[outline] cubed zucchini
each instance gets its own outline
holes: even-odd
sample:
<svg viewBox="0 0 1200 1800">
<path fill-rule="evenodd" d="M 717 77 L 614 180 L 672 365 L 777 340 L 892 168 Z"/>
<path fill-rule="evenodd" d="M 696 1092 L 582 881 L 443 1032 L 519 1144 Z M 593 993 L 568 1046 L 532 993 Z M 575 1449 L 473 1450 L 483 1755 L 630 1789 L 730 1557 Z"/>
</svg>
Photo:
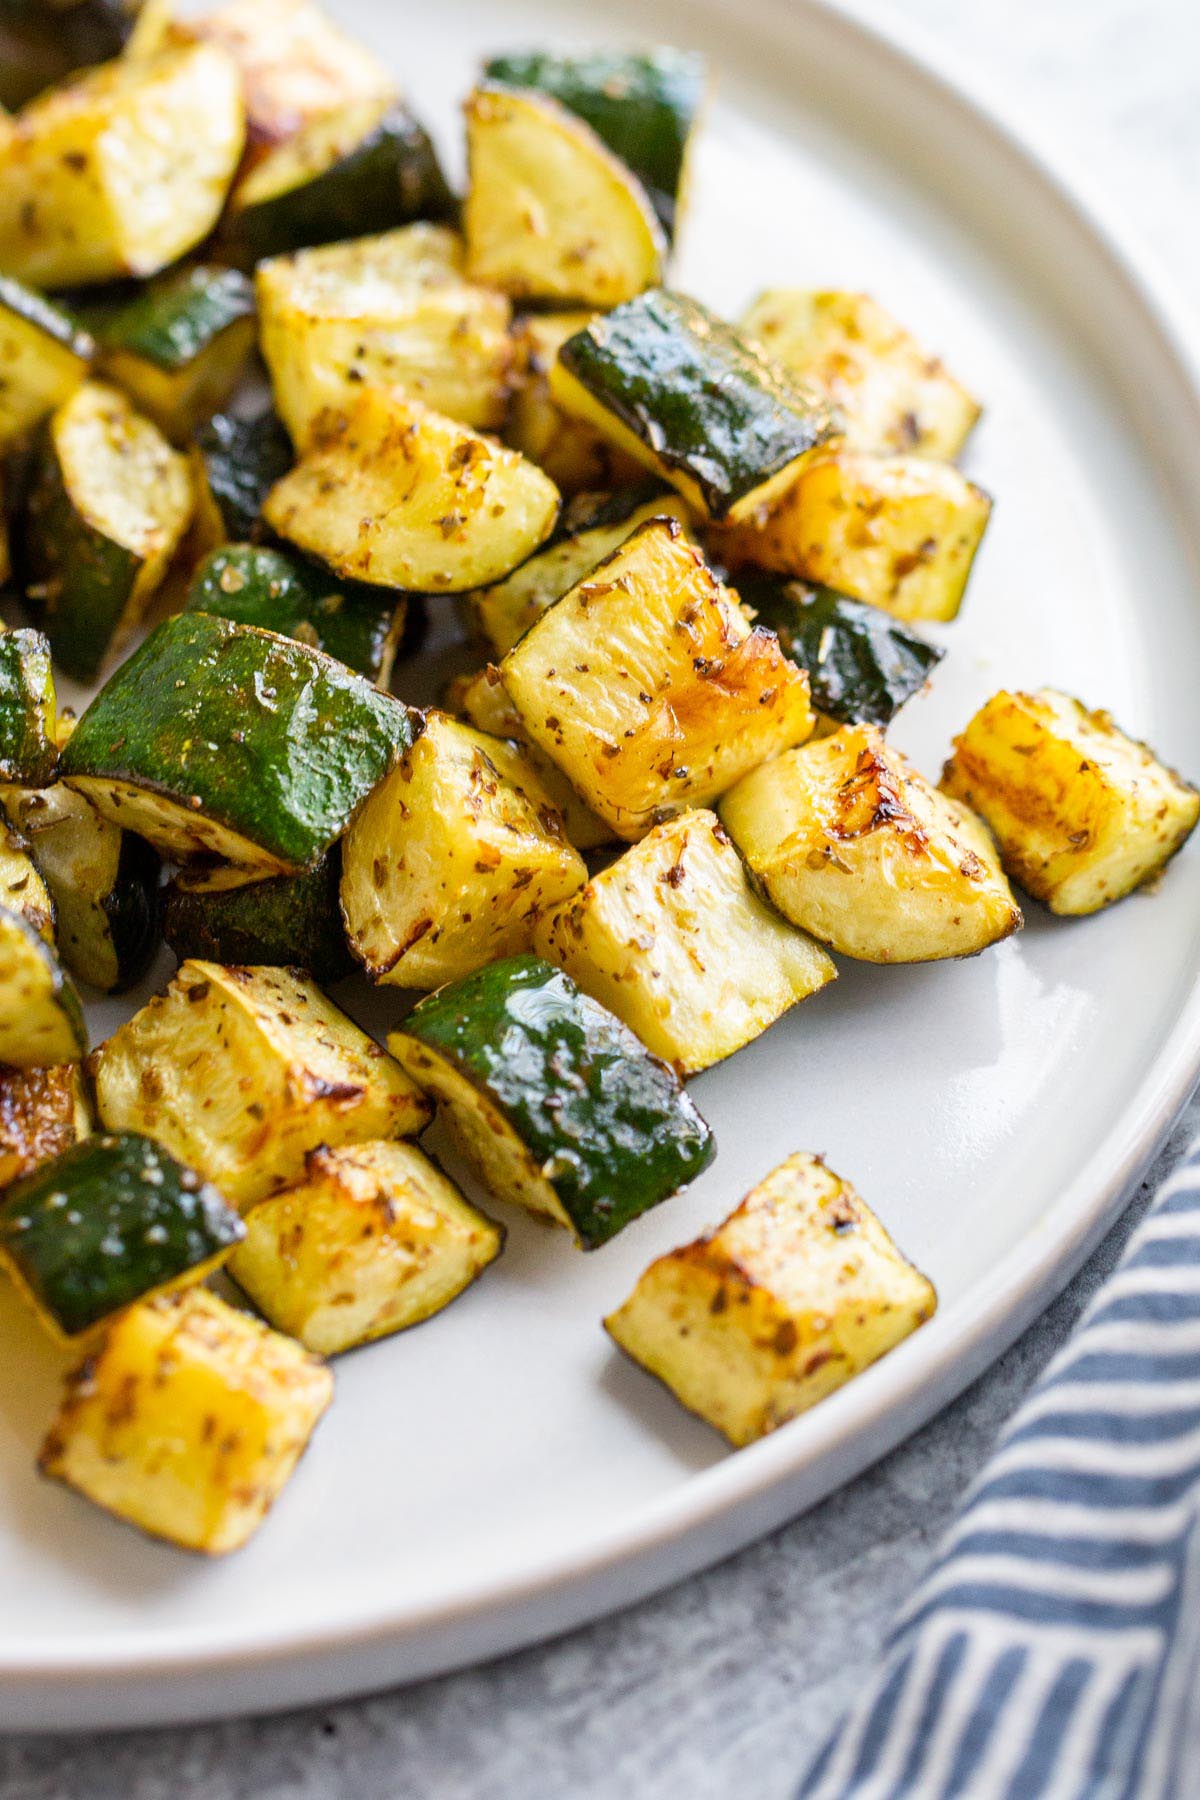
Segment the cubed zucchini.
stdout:
<svg viewBox="0 0 1200 1800">
<path fill-rule="evenodd" d="M 534 935 L 534 949 L 566 971 L 582 989 L 624 1021 L 646 1045 L 685 1078 L 714 1064 L 756 1038 L 787 1010 L 836 978 L 836 967 L 820 947 L 762 902 L 749 886 L 738 854 L 714 813 L 699 808 L 661 825 L 594 877 L 578 893 L 540 916 Z"/>
<path fill-rule="evenodd" d="M 756 620 L 776 633 L 785 654 L 808 674 L 814 708 L 834 725 L 863 722 L 886 727 L 909 697 L 920 691 L 946 652 L 881 608 L 858 602 L 830 588 L 748 571 L 737 573 L 737 592 Z"/>
<path fill-rule="evenodd" d="M 268 1321 L 313 1351 L 328 1357 L 422 1322 L 447 1306 L 501 1253 L 504 1230 L 471 1206 L 442 1172 L 415 1145 L 383 1142 L 310 1153 L 301 1183 L 254 1206 L 246 1218 L 247 1236 L 230 1265 L 230 1272 Z"/>
<path fill-rule="evenodd" d="M 189 1549 L 217 1556 L 238 1548 L 254 1533 L 281 1492 L 333 1395 L 332 1375 L 325 1364 L 300 1346 L 200 1287 L 132 1306 L 112 1323 L 99 1346 L 69 1379 L 62 1406 L 40 1452 L 40 1470 L 145 1532 Z"/>
<path fill-rule="evenodd" d="M 1000 691 L 976 713 L 956 742 L 942 776 L 942 790 L 980 814 L 996 836 L 1005 870 L 1027 891 L 1060 915 L 1089 914 L 1118 900 L 1155 876 L 1188 839 L 1200 815 L 1200 793 L 1155 757 L 1150 747 L 1123 734 L 1107 712 L 1091 711 L 1070 696 L 1049 688 L 1029 693 Z"/>
<path fill-rule="evenodd" d="M 488 83 L 546 93 L 585 121 L 611 151 L 635 175 L 645 191 L 669 240 L 674 235 L 686 188 L 689 145 L 707 94 L 708 80 L 706 60 L 698 54 L 660 45 L 649 49 L 588 51 L 578 54 L 554 54 L 543 51 L 508 53 L 489 60 L 484 71 Z"/>
<path fill-rule="evenodd" d="M 700 1174 L 716 1153 L 711 1133 L 671 1069 L 648 1051 L 628 1028 L 580 990 L 565 973 L 531 955 L 496 962 L 422 1000 L 388 1041 L 393 1053 L 436 1100 L 452 1141 L 488 1191 L 569 1228 L 583 1249 L 595 1248 Z"/>
<path fill-rule="evenodd" d="M 88 1135 L 92 1127 L 90 1103 L 80 1064 L 71 1063 L 45 1068 L 25 1070 L 0 1067 L 0 1188 L 5 1188 L 43 1165 Z"/>
<path fill-rule="evenodd" d="M 469 186 L 463 212 L 470 275 L 521 299 L 611 308 L 661 281 L 667 242 L 643 187 L 584 121 L 547 95 L 487 85 L 476 88 L 466 102 Z"/>
<path fill-rule="evenodd" d="M 830 290 L 777 289 L 760 294 L 741 319 L 739 329 L 806 386 L 824 395 L 836 410 L 848 447 L 949 460 L 956 459 L 979 417 L 980 406 L 935 356 L 929 355 L 903 326 L 867 294 Z"/>
<path fill-rule="evenodd" d="M 308 124 L 356 101 L 393 100 L 396 96 L 395 78 L 373 52 L 341 31 L 314 0 L 227 0 L 227 4 L 199 17 L 171 21 L 170 36 L 174 41 L 197 41 L 217 47 L 232 58 L 239 72 L 246 110 L 248 165 L 262 159 L 274 145 L 290 140 Z"/>
<path fill-rule="evenodd" d="M 57 703 L 48 639 L 40 632 L 24 629 L 0 633 L 0 781 L 42 786 L 52 779 L 59 751 L 56 733 Z"/>
<path fill-rule="evenodd" d="M 346 941 L 339 904 L 340 848 L 336 846 L 310 872 L 228 884 L 230 877 L 242 874 L 225 865 L 210 871 L 177 873 L 167 888 L 164 913 L 164 939 L 178 960 L 206 960 L 224 964 L 289 965 L 308 971 L 319 983 L 334 982 L 350 974 L 356 966 Z"/>
<path fill-rule="evenodd" d="M 133 298 L 98 316 L 95 327 L 105 375 L 131 395 L 137 405 L 174 443 L 184 444 L 229 398 L 241 378 L 256 341 L 254 289 L 248 279 L 237 270 L 198 263 L 170 273 L 141 290 Z"/>
<path fill-rule="evenodd" d="M 240 1209 L 299 1179 L 310 1149 L 414 1134 L 428 1122 L 430 1106 L 399 1065 L 299 972 L 281 968 L 230 966 L 191 959 L 182 964 L 164 993 L 153 998 L 97 1050 L 91 1060 L 100 1119 L 110 1130 L 134 1130 L 159 1141 L 181 1161 L 198 1170 Z"/>
<path fill-rule="evenodd" d="M 20 916 L 48 946 L 55 947 L 56 919 L 54 902 L 42 874 L 33 860 L 28 839 L 8 822 L 0 822 L 0 906 Z"/>
<path fill-rule="evenodd" d="M 744 518 L 790 488 L 815 451 L 832 436 L 833 424 L 827 403 L 803 390 L 723 321 L 689 297 L 656 288 L 590 324 L 563 343 L 551 374 L 551 391 L 556 400 L 679 489 L 696 514 L 715 520 Z"/>
<path fill-rule="evenodd" d="M 20 114 L 0 147 L 0 267 L 25 282 L 53 288 L 155 274 L 202 241 L 215 223 L 243 148 L 245 121 L 237 69 L 226 53 L 210 45 L 196 45 L 141 59 L 113 61 L 47 93 Z"/>
<path fill-rule="evenodd" d="M 325 652 L 386 690 L 406 617 L 406 599 L 385 589 L 339 580 L 322 566 L 283 550 L 234 542 L 212 552 L 197 569 L 184 610 L 205 613 L 271 631 Z"/>
<path fill-rule="evenodd" d="M 241 542 L 263 536 L 262 507 L 270 490 L 292 467 L 294 458 L 288 433 L 271 406 L 247 416 L 218 414 L 197 434 L 197 447 L 203 463 L 204 481 L 198 506 L 214 514 L 214 547 L 222 541 Z"/>
<path fill-rule="evenodd" d="M 277 409 L 298 448 L 304 446 L 323 412 L 348 408 L 362 385 L 392 386 L 455 420 L 483 428 L 496 428 L 504 419 L 514 352 L 509 332 L 511 305 L 504 295 L 465 280 L 461 238 L 447 226 L 417 223 L 374 237 L 359 237 L 267 261 L 256 270 L 262 350 L 270 372 Z"/>
<path fill-rule="evenodd" d="M 46 1068 L 79 1060 L 87 1051 L 87 1035 L 78 995 L 52 949 L 39 932 L 22 914 L 0 903 L 0 1063 L 20 1070 Z"/>
<path fill-rule="evenodd" d="M 514 328 L 515 387 L 504 429 L 504 440 L 544 470 L 565 495 L 618 488 L 644 480 L 643 463 L 623 451 L 592 426 L 562 409 L 551 393 L 550 373 L 562 343 L 590 323 L 591 312 L 573 311 L 525 315 Z"/>
<path fill-rule="evenodd" d="M 140 0 L 6 0 L 0 11 L 0 108 L 20 108 L 41 91 L 80 69 L 117 58 L 126 44 L 140 14 Z"/>
<path fill-rule="evenodd" d="M 95 355 L 95 341 L 69 313 L 8 275 L 0 274 L 0 449 L 6 449 L 70 397 L 85 380 Z"/>
<path fill-rule="evenodd" d="M 975 954 L 1019 929 L 1022 920 L 986 826 L 970 810 L 935 790 L 874 727 L 856 725 L 792 751 L 746 776 L 720 803 L 721 818 L 761 888 L 784 916 L 834 950 L 872 963 L 915 962 Z"/>
<path fill-rule="evenodd" d="M 327 415 L 297 467 L 274 487 L 264 506 L 264 518 L 281 535 L 343 576 L 383 586 L 429 592 L 458 592 L 497 581 L 526 559 L 552 532 L 559 512 L 559 492 L 542 472 L 518 454 L 395 391 L 366 389 L 344 413 Z"/>
<path fill-rule="evenodd" d="M 163 621 L 116 672 L 85 712 L 63 753 L 60 772 L 107 818 L 148 838 L 164 854 L 180 862 L 213 855 L 265 875 L 311 869 L 343 832 L 362 803 L 412 740 L 412 718 L 407 708 L 326 655 L 293 640 L 197 612 Z"/>
<path fill-rule="evenodd" d="M 563 525 L 568 527 L 503 581 L 469 595 L 467 603 L 476 632 L 496 657 L 503 657 L 543 613 L 624 543 L 637 527 L 656 517 L 673 517 L 686 525 L 687 511 L 680 497 L 645 482 L 606 497 L 598 507 L 587 504 L 594 496 L 584 496 L 564 513 Z"/>
<path fill-rule="evenodd" d="M 474 674 L 456 678 L 448 693 L 448 709 L 461 714 L 478 731 L 514 742 L 550 803 L 561 815 L 565 837 L 578 850 L 588 850 L 613 842 L 613 830 L 576 793 L 566 776 L 537 745 L 529 742 L 522 719 L 504 689 L 498 669 L 490 665 Z"/>
<path fill-rule="evenodd" d="M 373 980 L 416 988 L 431 988 L 466 975 L 490 961 L 531 948 L 534 913 L 576 891 L 586 881 L 586 865 L 566 839 L 562 821 L 517 745 L 482 734 L 438 712 L 430 712 L 413 746 L 374 793 L 348 831 L 343 846 L 341 905 L 351 948 Z"/>
<path fill-rule="evenodd" d="M 670 1389 L 684 1405 L 723 1433 L 735 1447 L 745 1446 L 805 1411 L 890 1350 L 932 1316 L 938 1300 L 930 1282 L 903 1257 L 881 1223 L 853 1188 L 812 1155 L 797 1152 L 759 1183 L 719 1228 L 651 1263 L 626 1302 L 604 1322 L 615 1342 Z"/>
<path fill-rule="evenodd" d="M 635 841 L 666 816 L 717 797 L 757 764 L 808 737 L 814 728 L 806 677 L 783 655 L 773 634 L 752 627 L 731 591 L 724 589 L 676 521 L 658 519 L 644 525 L 535 623 L 500 664 L 502 679 L 532 739 L 556 762 L 590 806 L 622 837 Z"/>
<path fill-rule="evenodd" d="M 991 499 L 949 464 L 906 456 L 887 457 L 846 450 L 823 456 L 810 463 L 779 503 L 722 535 L 714 547 L 732 566 L 746 563 L 833 588 L 905 620 L 950 620 L 959 612 L 973 561 L 990 518 Z"/>
<path fill-rule="evenodd" d="M 103 817 L 83 795 L 58 782 L 44 788 L 6 787 L 0 794 L 6 815 L 26 839 L 55 905 L 57 949 L 64 964 L 76 978 L 103 993 L 121 992 L 142 979 L 160 943 L 160 859 L 149 843 Z"/>
<path fill-rule="evenodd" d="M 387 231 L 415 220 L 448 217 L 455 207 L 429 136 L 403 103 L 379 97 L 351 102 L 331 113 L 321 115 L 266 153 L 234 187 L 223 223 L 222 244 L 247 264 L 348 237 Z"/>
<path fill-rule="evenodd" d="M 137 1301 L 199 1281 L 216 1269 L 245 1235 L 241 1220 L 213 1186 L 148 1138 L 131 1133 L 101 1133 L 87 1137 L 8 1189 L 0 1203 L 0 1260 L 49 1330 L 61 1340 L 78 1339 Z"/>
<path fill-rule="evenodd" d="M 139 624 L 191 520 L 194 496 L 187 462 L 118 390 L 101 382 L 87 382 L 74 393 L 41 428 L 15 539 L 18 569 L 28 601 L 47 633 L 55 658 L 72 678 L 90 682 Z"/>
</svg>

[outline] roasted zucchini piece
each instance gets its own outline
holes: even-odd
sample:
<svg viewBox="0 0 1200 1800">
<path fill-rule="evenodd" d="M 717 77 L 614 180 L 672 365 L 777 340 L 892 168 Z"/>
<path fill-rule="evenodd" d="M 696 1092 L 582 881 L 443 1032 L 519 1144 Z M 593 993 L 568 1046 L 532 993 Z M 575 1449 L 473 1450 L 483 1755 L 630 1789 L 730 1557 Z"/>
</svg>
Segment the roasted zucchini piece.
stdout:
<svg viewBox="0 0 1200 1800">
<path fill-rule="evenodd" d="M 68 312 L 9 276 L 0 273 L 0 449 L 6 449 L 70 397 L 86 378 L 96 352 L 94 340 Z"/>
<path fill-rule="evenodd" d="M 721 818 L 764 893 L 786 918 L 834 950 L 872 963 L 914 962 L 972 955 L 1016 931 L 1023 923 L 987 828 L 973 812 L 934 789 L 874 727 L 853 725 L 789 753 L 747 775 L 720 803 Z"/>
<path fill-rule="evenodd" d="M 569 1228 L 583 1249 L 595 1248 L 700 1174 L 716 1153 L 711 1133 L 671 1069 L 645 1048 L 628 1028 L 575 986 L 568 976 L 533 956 L 498 961 L 420 1001 L 388 1045 L 417 1081 L 435 1098 L 455 1146 L 490 1192 Z"/>
<path fill-rule="evenodd" d="M 13 825 L 24 835 L 55 905 L 57 946 L 62 961 L 76 978 L 104 993 L 121 992 L 142 979 L 160 943 L 160 859 L 148 842 L 104 818 L 83 795 L 58 782 L 44 788 L 8 787 L 0 793 L 4 809 Z"/>
<path fill-rule="evenodd" d="M 295 554 L 262 546 L 229 543 L 211 553 L 197 569 L 184 610 L 206 613 L 274 632 L 327 653 L 384 689 L 388 688 L 397 647 L 404 629 L 407 605 L 403 596 L 359 583 L 341 582 L 326 569 Z"/>
<path fill-rule="evenodd" d="M 1156 875 L 1188 839 L 1200 815 L 1200 793 L 1157 759 L 1150 747 L 1123 734 L 1106 711 L 1092 711 L 1070 696 L 1049 688 L 1029 693 L 1000 691 L 976 713 L 956 742 L 940 783 L 944 792 L 980 813 L 996 837 L 1003 865 L 1013 880 L 1059 915 L 1086 915 L 1117 901 Z"/>
<path fill-rule="evenodd" d="M 56 733 L 57 705 L 48 639 L 40 632 L 22 629 L 0 633 L 0 781 L 42 786 L 52 779 L 59 751 Z"/>
<path fill-rule="evenodd" d="M 667 816 L 718 796 L 757 764 L 808 737 L 814 728 L 806 677 L 784 657 L 773 634 L 752 627 L 734 596 L 723 587 L 675 520 L 652 520 L 540 618 L 501 663 L 501 676 L 530 736 L 562 769 L 584 800 L 624 838 L 636 840 Z"/>
<path fill-rule="evenodd" d="M 723 533 L 715 548 L 732 565 L 748 563 L 830 587 L 906 620 L 949 620 L 959 611 L 974 558 L 991 515 L 991 499 L 949 464 L 906 456 L 887 457 L 845 450 L 811 461 L 787 495 L 754 519 Z"/>
<path fill-rule="evenodd" d="M 589 881 L 585 888 L 538 918 L 533 948 L 566 971 L 582 989 L 623 1020 L 652 1052 L 672 1064 L 682 1079 L 700 1072 L 756 1038 L 787 1010 L 836 978 L 836 968 L 824 951 L 757 898 L 749 886 L 738 854 L 714 813 L 699 808 L 660 826 Z"/>
<path fill-rule="evenodd" d="M 930 356 L 901 324 L 867 294 L 825 290 L 781 289 L 762 292 L 742 317 L 738 328 L 807 387 L 825 396 L 837 413 L 850 448 L 912 454 L 934 459 L 955 460 L 982 412 L 981 407 L 935 356 Z"/>
<path fill-rule="evenodd" d="M 190 522 L 194 504 L 188 464 L 118 390 L 101 382 L 87 382 L 41 428 L 16 536 L 18 569 L 28 601 L 46 631 L 55 658 L 72 678 L 89 682 L 138 625 Z"/>
<path fill-rule="evenodd" d="M 511 305 L 503 295 L 465 280 L 461 238 L 445 225 L 413 224 L 378 236 L 327 245 L 263 262 L 256 272 L 263 355 L 270 371 L 276 406 L 296 445 L 302 448 L 324 411 L 349 408 L 362 384 L 395 388 L 452 418 L 477 427 L 494 428 L 504 419 L 514 352 L 509 332 Z"/>
<path fill-rule="evenodd" d="M 246 1236 L 229 1271 L 270 1323 L 312 1350 L 328 1357 L 419 1323 L 446 1307 L 501 1253 L 504 1230 L 471 1206 L 442 1172 L 417 1147 L 392 1141 L 310 1153 L 301 1183 L 252 1207 L 246 1221 Z"/>
<path fill-rule="evenodd" d="M 562 343 L 585 327 L 593 316 L 587 310 L 525 315 L 514 328 L 515 387 L 504 428 L 505 441 L 543 469 L 565 495 L 618 488 L 644 480 L 643 463 L 621 450 L 595 428 L 563 410 L 550 392 L 550 373 Z"/>
<path fill-rule="evenodd" d="M 499 580 L 538 548 L 554 529 L 559 507 L 558 491 L 541 470 L 518 454 L 394 391 L 364 389 L 352 408 L 325 417 L 297 467 L 274 487 L 264 506 L 264 518 L 274 530 L 345 577 L 384 586 L 432 593 L 462 591 Z"/>
<path fill-rule="evenodd" d="M 5 1187 L 34 1171 L 88 1135 L 92 1125 L 90 1105 L 80 1063 L 70 1063 L 54 1067 L 25 1070 L 0 1067 L 0 1189 Z"/>
<path fill-rule="evenodd" d="M 829 588 L 747 571 L 738 573 L 736 591 L 757 622 L 776 632 L 784 653 L 808 674 L 813 705 L 833 725 L 863 722 L 886 727 L 907 700 L 921 690 L 946 652 L 884 610 L 852 599 Z"/>
<path fill-rule="evenodd" d="M 635 175 L 645 191 L 669 240 L 673 236 L 686 187 L 689 146 L 708 90 L 707 66 L 702 55 L 665 46 L 633 51 L 600 50 L 571 55 L 542 52 L 509 53 L 489 60 L 484 71 L 487 81 L 507 88 L 532 89 L 549 95 L 585 121 L 611 151 Z"/>
<path fill-rule="evenodd" d="M 802 1413 L 885 1354 L 932 1316 L 938 1301 L 931 1283 L 905 1258 L 856 1191 L 814 1156 L 797 1152 L 759 1183 L 718 1229 L 656 1260 L 643 1274 L 629 1299 L 604 1322 L 615 1342 L 670 1389 L 684 1405 L 723 1433 L 735 1447 L 745 1446 Z"/>
<path fill-rule="evenodd" d="M 87 1050 L 87 1035 L 78 995 L 43 935 L 20 913 L 0 903 L 0 1063 L 21 1070 L 46 1068 L 79 1060 Z"/>
<path fill-rule="evenodd" d="M 448 692 L 449 709 L 460 714 L 472 725 L 493 737 L 510 740 L 519 747 L 523 763 L 531 770 L 542 792 L 561 816 L 566 840 L 581 852 L 613 842 L 613 830 L 576 793 L 566 776 L 527 736 L 523 722 L 503 686 L 498 669 L 490 665 L 474 674 L 457 678 Z"/>
<path fill-rule="evenodd" d="M 345 829 L 359 807 L 412 740 L 409 709 L 326 655 L 293 640 L 197 612 L 163 621 L 116 672 L 85 712 L 63 753 L 60 772 L 108 819 L 144 836 L 165 855 L 181 862 L 204 856 L 221 858 L 260 874 L 294 873 L 314 867 Z"/>
<path fill-rule="evenodd" d="M 667 242 L 644 189 L 587 123 L 548 96 L 489 85 L 476 88 L 466 102 L 469 186 L 463 212 L 470 275 L 519 299 L 611 308 L 661 281 Z"/>
<path fill-rule="evenodd" d="M 203 466 L 202 493 L 196 507 L 213 515 L 214 547 L 222 541 L 239 542 L 260 538 L 264 531 L 260 513 L 269 491 L 293 466 L 294 457 L 288 433 L 271 406 L 248 416 L 217 414 L 197 435 L 197 445 Z"/>
<path fill-rule="evenodd" d="M 503 657 L 543 613 L 624 543 L 637 527 L 656 517 L 673 517 L 686 525 L 687 511 L 680 497 L 653 484 L 644 483 L 606 497 L 599 506 L 586 505 L 569 508 L 563 523 L 570 526 L 504 580 L 467 597 L 473 627 L 494 655 Z"/>
<path fill-rule="evenodd" d="M 7 273 L 36 286 L 63 287 L 157 273 L 193 248 L 214 226 L 244 145 L 244 112 L 236 67 L 222 50 L 199 44 L 142 59 L 113 61 L 47 93 L 19 115 L 0 147 L 0 264 Z"/>
<path fill-rule="evenodd" d="M 697 514 L 715 520 L 744 518 L 790 488 L 816 448 L 832 437 L 833 423 L 826 403 L 804 391 L 729 326 L 691 298 L 657 288 L 598 318 L 562 344 L 550 378 L 552 395 L 569 412 L 585 420 L 678 489 Z"/>
<path fill-rule="evenodd" d="M 239 1548 L 255 1532 L 291 1475 L 333 1393 L 333 1379 L 328 1367 L 300 1346 L 200 1287 L 134 1305 L 112 1322 L 100 1345 L 68 1380 L 63 1404 L 40 1452 L 40 1471 L 146 1532 L 188 1549 L 218 1555 Z"/>
<path fill-rule="evenodd" d="M 254 287 L 238 270 L 199 263 L 174 272 L 153 283 L 97 320 L 96 329 L 105 375 L 131 395 L 137 405 L 174 442 L 182 444 L 226 402 L 240 380 L 256 341 Z"/>
<path fill-rule="evenodd" d="M 388 230 L 417 220 L 449 217 L 455 206 L 428 134 L 403 103 L 380 97 L 356 101 L 315 119 L 262 157 L 236 185 L 223 220 L 222 245 L 248 264 L 310 246 Z"/>
<path fill-rule="evenodd" d="M 19 109 L 42 90 L 61 81 L 75 71 L 117 58 L 126 44 L 140 13 L 140 0 L 6 0 L 0 8 L 0 107 Z"/>
<path fill-rule="evenodd" d="M 428 1121 L 430 1106 L 403 1070 L 299 972 L 283 968 L 223 966 L 197 959 L 183 963 L 164 993 L 153 998 L 97 1050 L 91 1060 L 100 1120 L 111 1130 L 133 1130 L 155 1139 L 217 1186 L 230 1203 L 242 1208 L 299 1179 L 309 1150 L 418 1133 Z"/>
<path fill-rule="evenodd" d="M 164 939 L 179 961 L 197 959 L 226 964 L 289 965 L 305 970 L 321 983 L 338 981 L 351 973 L 356 965 L 347 944 L 339 905 L 340 851 L 336 846 L 309 872 L 227 884 L 242 873 L 226 866 L 210 871 L 177 874 L 167 888 L 164 913 Z"/>
<path fill-rule="evenodd" d="M 9 824 L 0 823 L 0 908 L 18 914 L 48 946 L 55 947 L 55 907 L 49 890 L 32 857 L 27 839 Z"/>
<path fill-rule="evenodd" d="M 245 1235 L 241 1220 L 213 1186 L 148 1138 L 131 1133 L 101 1133 L 87 1137 L 11 1187 L 0 1202 L 0 1260 L 49 1331 L 66 1342 L 90 1332 L 132 1303 L 203 1279 L 220 1265 Z"/>
<path fill-rule="evenodd" d="M 310 123 L 354 102 L 396 99 L 395 79 L 374 53 L 342 32 L 313 0 L 229 0 L 227 4 L 198 18 L 172 21 L 169 36 L 176 41 L 196 41 L 217 46 L 234 62 L 240 74 L 246 112 L 248 165 L 262 159 L 273 146 L 293 138 Z"/>
<path fill-rule="evenodd" d="M 566 839 L 561 819 L 517 745 L 478 732 L 437 712 L 430 712 L 413 746 L 368 801 L 344 838 L 340 902 L 351 948 L 373 980 L 414 988 L 431 988 L 466 975 L 490 961 L 531 948 L 534 914 L 583 886 L 587 867 Z"/>
</svg>

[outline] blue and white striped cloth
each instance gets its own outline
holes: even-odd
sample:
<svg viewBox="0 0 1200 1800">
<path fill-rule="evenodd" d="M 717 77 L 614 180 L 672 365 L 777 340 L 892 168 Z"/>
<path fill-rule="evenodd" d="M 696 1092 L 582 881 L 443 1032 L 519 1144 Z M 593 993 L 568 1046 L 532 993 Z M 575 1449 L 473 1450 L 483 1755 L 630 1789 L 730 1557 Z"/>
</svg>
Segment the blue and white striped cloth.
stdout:
<svg viewBox="0 0 1200 1800">
<path fill-rule="evenodd" d="M 1200 1794 L 1200 1156 L 1199 1143 L 1161 1191 L 1131 1240 L 1122 1261 L 1003 1435 L 927 1575 L 898 1619 L 856 1704 L 819 1755 L 800 1787 L 800 1800 L 1187 1800 Z"/>
</svg>

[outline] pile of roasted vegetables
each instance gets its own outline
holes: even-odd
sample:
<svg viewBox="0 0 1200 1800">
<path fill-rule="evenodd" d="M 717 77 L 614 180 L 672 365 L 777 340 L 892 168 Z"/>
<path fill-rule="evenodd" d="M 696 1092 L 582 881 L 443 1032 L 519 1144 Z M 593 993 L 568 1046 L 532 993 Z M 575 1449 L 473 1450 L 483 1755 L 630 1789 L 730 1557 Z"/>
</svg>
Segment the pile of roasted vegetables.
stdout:
<svg viewBox="0 0 1200 1800">
<path fill-rule="evenodd" d="M 594 1249 L 700 1174 L 715 1144 L 685 1085 L 836 977 L 831 953 L 885 964 L 974 955 L 1021 927 L 1010 879 L 1058 914 L 1095 912 L 1156 875 L 1195 826 L 1200 796 L 1104 715 L 1057 691 L 999 692 L 966 724 L 936 785 L 892 747 L 886 728 L 944 653 L 914 626 L 957 615 L 991 502 L 954 464 L 980 411 L 966 389 L 876 302 L 858 293 L 769 290 L 733 325 L 665 283 L 708 80 L 701 58 L 674 50 L 497 56 L 465 101 L 468 190 L 459 198 L 388 71 L 305 0 L 239 0 L 189 22 L 150 0 L 9 0 L 1 16 L 0 303 L 1 569 L 21 623 L 0 638 L 0 1260 L 52 1334 L 84 1347 L 40 1466 L 116 1514 L 181 1545 L 217 1553 L 245 1542 L 288 1477 L 333 1391 L 326 1358 L 431 1316 L 500 1255 L 504 1234 L 415 1142 L 435 1115 L 484 1195 L 529 1209 Z M 930 1316 L 936 1297 L 853 1189 L 813 1156 L 797 1152 L 711 1233 L 655 1262 L 606 1324 L 616 1341 L 738 1445 L 794 1417 Z M 432 615 L 457 619 L 476 656 L 434 709 L 395 697 Z M 425 994 L 380 1047 L 322 989 L 354 973 Z M 91 1049 L 76 986 L 116 994 L 144 978 L 164 938 L 180 964 L 166 988 Z M 57 703 L 54 671 L 97 688 L 78 718 Z"/>
</svg>

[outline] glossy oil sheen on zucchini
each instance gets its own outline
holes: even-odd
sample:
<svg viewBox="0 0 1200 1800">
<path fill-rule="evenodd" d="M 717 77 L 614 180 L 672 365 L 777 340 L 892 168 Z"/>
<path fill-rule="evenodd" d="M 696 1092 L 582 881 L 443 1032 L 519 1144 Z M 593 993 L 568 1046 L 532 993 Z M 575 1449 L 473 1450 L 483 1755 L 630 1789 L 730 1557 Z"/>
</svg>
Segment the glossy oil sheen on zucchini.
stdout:
<svg viewBox="0 0 1200 1800">
<path fill-rule="evenodd" d="M 261 512 L 264 501 L 276 482 L 292 467 L 294 456 L 288 432 L 270 406 L 249 415 L 216 414 L 196 436 L 204 468 L 205 503 L 214 512 L 218 539 L 239 542 L 262 536 Z"/>
<path fill-rule="evenodd" d="M 0 781 L 40 786 L 50 781 L 58 758 L 56 696 L 48 641 L 41 632 L 23 629 L 0 634 Z"/>
</svg>

